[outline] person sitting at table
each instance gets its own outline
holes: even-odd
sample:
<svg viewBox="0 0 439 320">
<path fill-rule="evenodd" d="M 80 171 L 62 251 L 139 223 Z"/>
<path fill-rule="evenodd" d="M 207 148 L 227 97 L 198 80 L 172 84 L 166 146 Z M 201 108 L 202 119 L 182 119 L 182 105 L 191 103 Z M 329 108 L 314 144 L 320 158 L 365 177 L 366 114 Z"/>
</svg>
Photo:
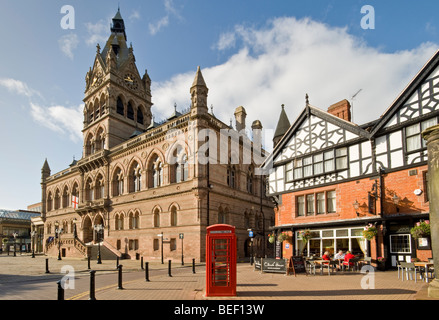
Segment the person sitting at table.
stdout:
<svg viewBox="0 0 439 320">
<path fill-rule="evenodd" d="M 350 261 L 350 260 L 355 258 L 355 256 L 348 250 L 345 255 L 343 263 L 344 266 L 350 266 L 348 267 L 354 266 L 354 262 Z"/>
<path fill-rule="evenodd" d="M 340 271 L 342 267 L 342 263 L 344 260 L 345 255 L 343 251 L 342 250 L 338 250 L 340 251 L 335 255 L 334 260 L 338 261 L 337 269 L 340 269 Z"/>
<path fill-rule="evenodd" d="M 323 260 L 331 260 L 330 255 L 331 254 L 327 251 L 325 251 L 324 255 L 322 257 Z"/>
<path fill-rule="evenodd" d="M 342 250 L 338 250 L 340 251 L 335 255 L 334 259 L 337 260 L 344 260 L 345 255 Z"/>
</svg>

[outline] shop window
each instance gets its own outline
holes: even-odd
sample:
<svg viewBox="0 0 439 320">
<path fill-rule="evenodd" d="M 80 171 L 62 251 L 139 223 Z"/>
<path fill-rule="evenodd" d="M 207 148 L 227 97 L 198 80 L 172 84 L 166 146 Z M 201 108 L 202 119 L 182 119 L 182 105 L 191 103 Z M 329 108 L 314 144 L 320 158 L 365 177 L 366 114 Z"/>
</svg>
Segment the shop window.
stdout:
<svg viewBox="0 0 439 320">
<path fill-rule="evenodd" d="M 411 240 L 411 236 L 408 234 L 403 234 L 399 235 L 390 235 L 390 252 L 393 253 L 411 253 L 411 245 L 410 247 Z"/>
</svg>

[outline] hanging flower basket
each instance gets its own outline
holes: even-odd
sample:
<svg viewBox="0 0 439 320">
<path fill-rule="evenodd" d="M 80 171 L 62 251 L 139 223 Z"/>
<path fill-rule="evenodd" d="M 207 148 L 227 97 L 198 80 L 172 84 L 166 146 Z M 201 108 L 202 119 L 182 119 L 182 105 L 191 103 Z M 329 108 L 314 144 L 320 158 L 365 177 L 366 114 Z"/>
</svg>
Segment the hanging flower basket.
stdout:
<svg viewBox="0 0 439 320">
<path fill-rule="evenodd" d="M 300 239 L 306 243 L 312 236 L 311 231 L 309 230 L 301 230 L 303 231 L 299 231 L 298 235 Z"/>
<path fill-rule="evenodd" d="M 268 238 L 269 243 L 274 243 L 275 241 L 275 235 L 274 234 L 270 234 L 269 233 Z"/>
<path fill-rule="evenodd" d="M 369 224 L 368 224 L 363 232 L 363 237 L 368 240 L 370 241 L 371 240 L 377 235 L 378 231 L 375 225 Z"/>
<path fill-rule="evenodd" d="M 430 229 L 430 225 L 429 220 L 425 220 L 417 223 L 416 224 L 411 230 L 411 233 L 412 235 L 415 239 L 429 237 L 431 233 Z"/>
<path fill-rule="evenodd" d="M 278 241 L 281 242 L 282 242 L 288 239 L 289 237 L 287 233 L 285 232 L 283 232 L 279 234 L 278 237 Z"/>
</svg>

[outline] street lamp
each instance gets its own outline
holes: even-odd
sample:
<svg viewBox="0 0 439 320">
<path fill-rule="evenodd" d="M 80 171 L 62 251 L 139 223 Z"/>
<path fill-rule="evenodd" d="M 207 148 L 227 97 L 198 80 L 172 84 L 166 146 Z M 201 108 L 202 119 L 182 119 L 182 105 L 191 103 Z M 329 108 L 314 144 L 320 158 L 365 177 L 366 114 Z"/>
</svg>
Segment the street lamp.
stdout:
<svg viewBox="0 0 439 320">
<path fill-rule="evenodd" d="M 77 218 L 74 218 L 73 221 L 73 235 L 76 240 L 77 237 L 77 225 L 76 227 Z"/>
<path fill-rule="evenodd" d="M 163 232 L 159 233 L 161 234 L 157 234 L 158 237 L 161 237 L 161 264 L 164 264 L 164 260 L 163 247 Z"/>
<path fill-rule="evenodd" d="M 101 257 L 100 245 L 101 237 L 101 233 L 104 229 L 103 225 L 101 224 L 94 226 L 94 229 L 96 232 L 98 244 L 98 249 L 97 264 L 102 264 Z"/>
<path fill-rule="evenodd" d="M 15 232 L 12 234 L 14 238 L 14 258 L 16 255 L 16 239 L 18 235 L 18 234 L 19 233 Z"/>
<path fill-rule="evenodd" d="M 31 238 L 32 252 L 32 256 L 30 257 L 35 258 L 35 249 L 34 251 L 35 243 L 35 239 L 36 231 L 31 231 Z"/>
<path fill-rule="evenodd" d="M 63 229 L 61 228 L 59 228 L 59 224 L 56 220 L 55 225 L 55 229 L 56 237 L 58 240 L 58 260 L 62 260 L 61 255 L 61 241 L 60 236 L 63 231 Z"/>
</svg>

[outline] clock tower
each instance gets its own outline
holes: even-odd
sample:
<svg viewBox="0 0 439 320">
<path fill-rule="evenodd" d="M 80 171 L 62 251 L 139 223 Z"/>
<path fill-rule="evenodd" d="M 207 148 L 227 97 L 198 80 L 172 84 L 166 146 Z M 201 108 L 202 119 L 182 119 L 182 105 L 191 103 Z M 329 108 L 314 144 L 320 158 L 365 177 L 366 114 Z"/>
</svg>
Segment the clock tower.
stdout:
<svg viewBox="0 0 439 320">
<path fill-rule="evenodd" d="M 83 135 L 84 140 L 83 151 L 83 157 L 87 157 L 99 151 L 111 148 L 146 130 L 151 122 L 151 81 L 146 71 L 141 78 L 136 66 L 132 44 L 128 48 L 124 22 L 119 9 L 112 21 L 111 33 L 103 49 L 98 44 L 94 63 L 86 75 L 84 118 Z"/>
</svg>

